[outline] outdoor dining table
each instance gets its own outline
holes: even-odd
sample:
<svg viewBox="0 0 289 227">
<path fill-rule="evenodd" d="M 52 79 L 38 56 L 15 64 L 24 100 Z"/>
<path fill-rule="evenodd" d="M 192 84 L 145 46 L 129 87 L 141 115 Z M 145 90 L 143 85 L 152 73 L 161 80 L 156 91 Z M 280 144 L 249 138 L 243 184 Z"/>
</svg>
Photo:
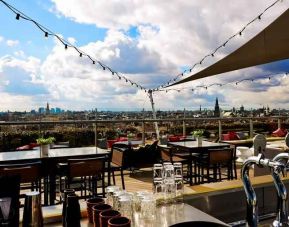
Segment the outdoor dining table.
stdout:
<svg viewBox="0 0 289 227">
<path fill-rule="evenodd" d="M 179 152 L 178 155 L 188 157 L 190 162 L 189 171 L 189 182 L 191 186 L 193 183 L 193 174 L 192 170 L 193 158 L 193 154 L 201 154 L 208 151 L 209 149 L 213 149 L 230 147 L 230 145 L 226 143 L 218 143 L 207 141 L 202 141 L 201 147 L 200 145 L 199 147 L 198 141 L 180 141 L 176 142 L 168 142 L 168 144 L 166 145 L 179 148 Z"/>
<path fill-rule="evenodd" d="M 141 140 L 134 140 L 130 141 L 119 141 L 113 144 L 123 144 L 129 146 L 135 147 L 143 144 L 143 141 Z"/>
<path fill-rule="evenodd" d="M 42 175 L 48 179 L 44 186 L 44 205 L 54 205 L 56 197 L 56 179 L 57 169 L 56 167 L 57 163 L 67 161 L 68 159 L 81 158 L 90 158 L 104 156 L 109 154 L 109 150 L 93 147 L 78 147 L 74 148 L 68 148 L 50 149 L 47 156 L 42 156 L 39 149 L 24 151 L 0 152 L 0 164 L 11 164 L 24 163 L 34 161 L 41 161 L 42 168 Z"/>
</svg>

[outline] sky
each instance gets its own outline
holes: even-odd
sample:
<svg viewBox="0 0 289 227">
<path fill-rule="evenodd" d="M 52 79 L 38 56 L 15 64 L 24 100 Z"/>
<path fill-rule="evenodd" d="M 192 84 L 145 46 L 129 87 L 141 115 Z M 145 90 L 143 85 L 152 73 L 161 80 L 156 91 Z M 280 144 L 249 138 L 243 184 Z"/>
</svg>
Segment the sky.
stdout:
<svg viewBox="0 0 289 227">
<path fill-rule="evenodd" d="M 238 31 L 246 24 L 253 19 L 276 0 L 217 0 L 173 0 L 169 1 L 163 0 L 114 0 L 110 1 L 100 0 L 7 0 L 6 2 L 71 43 L 95 59 L 110 67 L 115 71 L 148 89 L 153 89 L 165 83 L 200 60 Z M 65 49 L 62 43 L 51 36 L 47 37 L 32 23 L 23 19 L 17 20 L 12 12 L 0 1 L 0 111 L 29 111 L 45 105 L 48 101 L 51 107 L 59 107 L 66 110 L 90 110 L 96 108 L 100 110 L 151 110 L 148 94 L 114 75 L 85 57 L 80 58 L 78 53 L 72 48 Z M 256 108 L 267 106 L 274 108 L 289 108 L 289 79 L 284 74 L 289 68 L 289 59 L 268 64 L 235 71 L 175 86 L 173 91 L 160 91 L 152 93 L 156 110 L 197 109 L 201 106 L 205 108 L 213 108 L 217 96 L 221 109 L 239 108 L 242 104 L 245 108 Z M 253 23 L 239 36 L 233 39 L 212 57 L 206 59 L 201 66 L 196 67 L 192 73 L 197 72 L 221 59 L 241 46 L 265 28 L 289 7 L 289 1 L 283 0 L 267 11 L 260 20 Z M 273 74 L 279 74 L 268 79 L 210 88 L 192 90 L 195 86 L 238 81 L 242 78 L 253 78 Z"/>
</svg>

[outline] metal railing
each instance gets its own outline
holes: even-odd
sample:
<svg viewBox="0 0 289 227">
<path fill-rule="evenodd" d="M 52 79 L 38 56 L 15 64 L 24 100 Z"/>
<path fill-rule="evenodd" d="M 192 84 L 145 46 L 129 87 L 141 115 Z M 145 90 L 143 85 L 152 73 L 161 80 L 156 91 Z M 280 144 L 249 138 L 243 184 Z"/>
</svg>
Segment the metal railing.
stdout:
<svg viewBox="0 0 289 227">
<path fill-rule="evenodd" d="M 0 122 L 0 133 L 5 133 L 8 127 L 23 126 L 21 130 L 25 130 L 25 128 L 33 125 L 34 126 L 36 125 L 40 134 L 42 134 L 46 130 L 49 125 L 71 126 L 76 129 L 80 126 L 87 125 L 93 130 L 94 134 L 94 142 L 97 147 L 97 137 L 98 133 L 102 131 L 104 126 L 110 127 L 114 130 L 117 125 L 121 124 L 126 125 L 130 123 L 137 123 L 140 129 L 141 137 L 143 143 L 145 143 L 146 137 L 146 133 L 149 127 L 151 133 L 153 130 L 153 123 L 156 122 L 158 123 L 160 127 L 165 126 L 167 127 L 165 131 L 170 131 L 167 129 L 176 128 L 180 130 L 179 134 L 185 135 L 190 133 L 188 129 L 197 128 L 208 128 L 208 124 L 211 124 L 208 130 L 215 131 L 216 137 L 221 138 L 224 131 L 228 131 L 228 125 L 234 127 L 229 130 L 233 131 L 237 129 L 233 125 L 237 123 L 242 126 L 242 130 L 247 132 L 250 138 L 252 138 L 254 134 L 254 124 L 272 124 L 276 125 L 274 129 L 281 128 L 282 124 L 289 123 L 289 117 L 277 116 L 279 117 L 246 117 L 224 118 L 185 118 L 171 119 L 171 118 L 152 120 L 154 119 L 137 119 L 115 120 L 72 120 L 50 121 L 14 121 Z M 147 126 L 150 124 L 150 127 Z"/>
</svg>

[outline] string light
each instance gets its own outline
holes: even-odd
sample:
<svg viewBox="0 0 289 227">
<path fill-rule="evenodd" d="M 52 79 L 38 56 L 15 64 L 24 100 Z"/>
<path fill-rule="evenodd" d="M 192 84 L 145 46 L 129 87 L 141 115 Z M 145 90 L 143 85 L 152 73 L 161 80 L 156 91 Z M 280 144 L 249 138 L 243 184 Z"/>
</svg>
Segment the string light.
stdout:
<svg viewBox="0 0 289 227">
<path fill-rule="evenodd" d="M 198 89 L 206 89 L 206 91 L 209 87 L 218 86 L 222 87 L 223 86 L 233 84 L 237 86 L 244 82 L 254 82 L 259 80 L 263 80 L 264 78 L 268 78 L 269 82 L 274 76 L 282 76 L 283 74 L 283 78 L 288 78 L 285 76 L 289 74 L 289 72 L 284 72 L 286 73 L 271 74 L 264 77 L 254 78 L 250 78 L 244 79 L 237 81 L 233 82 L 221 83 L 214 83 L 207 85 L 199 85 L 192 88 L 190 87 L 186 87 L 181 90 L 188 90 L 188 89 L 192 91 L 193 92 L 197 90 Z M 160 92 L 164 91 L 167 93 L 170 91 L 175 91 L 179 92 L 181 91 L 180 89 L 172 88 L 167 88 L 165 89 L 159 89 Z"/>
<path fill-rule="evenodd" d="M 117 76 L 120 80 L 125 77 L 113 70 L 112 70 L 107 66 L 99 61 L 94 60 L 91 56 L 82 51 L 81 51 L 75 46 L 71 44 L 71 43 L 60 37 L 56 34 L 44 26 L 34 20 L 3 0 L 0 0 L 0 3 L 2 3 L 16 15 L 16 20 L 18 20 L 21 18 L 23 19 L 31 22 L 38 28 L 43 32 L 45 37 L 52 36 L 56 37 L 64 46 L 65 49 L 68 49 L 68 47 L 74 48 L 79 54 L 79 57 L 87 56 L 92 62 L 92 64 L 96 64 L 97 63 L 101 66 L 103 70 L 109 69 L 112 73 L 112 75 L 118 74 L 117 75 Z M 134 86 L 138 88 L 142 87 L 138 84 L 132 81 L 131 85 L 136 85 Z"/>
<path fill-rule="evenodd" d="M 206 58 L 210 57 L 214 57 L 216 52 L 220 50 L 219 49 L 226 46 L 228 42 L 229 42 L 234 38 L 238 36 L 242 36 L 243 33 L 245 29 L 254 22 L 258 20 L 261 20 L 261 16 L 267 11 L 274 6 L 279 2 L 282 2 L 282 0 L 277 0 L 274 2 L 266 8 L 264 9 L 262 13 L 261 13 L 256 17 L 245 25 L 242 29 L 230 37 L 222 44 L 216 48 L 211 52 L 213 53 L 208 54 L 199 61 L 199 63 L 194 64 L 189 70 L 189 72 L 193 72 L 192 71 L 197 65 L 201 65 Z M 181 74 L 179 74 L 172 80 L 175 81 L 179 78 Z M 166 83 L 163 84 L 167 84 L 167 81 Z"/>
</svg>

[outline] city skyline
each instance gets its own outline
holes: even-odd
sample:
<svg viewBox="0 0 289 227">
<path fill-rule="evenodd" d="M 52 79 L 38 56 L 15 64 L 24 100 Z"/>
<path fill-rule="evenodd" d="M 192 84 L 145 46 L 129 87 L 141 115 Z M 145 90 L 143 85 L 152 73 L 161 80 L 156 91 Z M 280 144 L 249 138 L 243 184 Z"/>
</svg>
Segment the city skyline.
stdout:
<svg viewBox="0 0 289 227">
<path fill-rule="evenodd" d="M 17 0 L 8 2 L 34 19 L 109 66 L 145 87 L 154 88 L 174 77 L 180 72 L 199 60 L 217 46 L 241 28 L 273 2 L 269 0 L 252 2 L 248 0 L 236 4 L 223 0 L 216 2 L 211 0 L 203 1 L 182 2 L 172 1 L 169 5 L 164 1 L 131 4 L 127 1 L 116 3 L 101 1 L 42 1 L 30 0 L 24 1 Z M 47 101 L 62 109 L 87 110 L 94 108 L 112 110 L 116 109 L 133 110 L 150 109 L 150 103 L 146 93 L 119 80 L 108 71 L 92 65 L 84 58 L 80 58 L 72 49 L 65 50 L 62 44 L 52 38 L 47 38 L 34 26 L 23 20 L 15 20 L 15 16 L 2 5 L 0 5 L 0 26 L 10 24 L 0 31 L 0 94 L 2 98 L 0 102 L 1 110 L 22 111 L 37 108 Z M 257 76 L 274 74 L 289 71 L 289 60 L 278 62 L 228 73 L 230 76 L 222 75 L 179 86 L 180 91 L 162 92 L 154 92 L 154 99 L 157 110 L 161 110 L 199 108 L 200 105 L 213 108 L 215 97 L 226 108 L 244 105 L 248 108 L 257 108 L 268 105 L 274 108 L 287 108 L 289 101 L 289 78 L 282 76 L 253 83 L 244 83 L 237 86 L 231 85 L 193 91 L 186 88 L 218 82 L 222 83 Z M 289 7 L 289 2 L 283 1 L 264 14 L 260 20 L 249 26 L 242 36 L 237 37 L 218 53 L 195 70 L 198 71 L 222 58 L 243 44 L 267 26 Z"/>
</svg>

